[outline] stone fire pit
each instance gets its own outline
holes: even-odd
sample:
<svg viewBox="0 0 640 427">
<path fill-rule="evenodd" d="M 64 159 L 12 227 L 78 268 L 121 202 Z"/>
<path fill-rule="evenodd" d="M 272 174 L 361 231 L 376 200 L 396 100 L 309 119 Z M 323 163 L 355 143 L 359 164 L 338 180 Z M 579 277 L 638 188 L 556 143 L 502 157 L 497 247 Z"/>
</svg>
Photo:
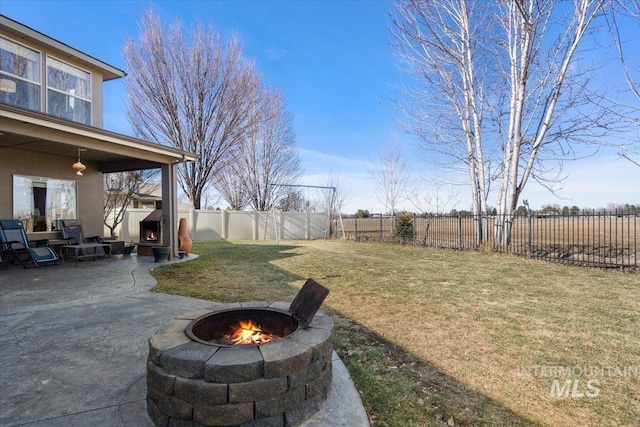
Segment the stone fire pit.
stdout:
<svg viewBox="0 0 640 427">
<path fill-rule="evenodd" d="M 225 426 L 240 425 L 263 426 L 296 426 L 313 415 L 327 398 L 332 378 L 332 345 L 333 323 L 332 318 L 317 312 L 306 330 L 300 327 L 284 338 L 263 344 L 226 346 L 198 342 L 188 337 L 185 330 L 192 321 L 208 313 L 243 307 L 288 310 L 290 304 L 283 302 L 253 302 L 255 303 L 219 304 L 208 310 L 199 310 L 179 316 L 163 325 L 149 341 L 149 354 L 147 366 L 147 400 L 148 414 L 157 426 L 187 425 L 200 426 Z"/>
</svg>

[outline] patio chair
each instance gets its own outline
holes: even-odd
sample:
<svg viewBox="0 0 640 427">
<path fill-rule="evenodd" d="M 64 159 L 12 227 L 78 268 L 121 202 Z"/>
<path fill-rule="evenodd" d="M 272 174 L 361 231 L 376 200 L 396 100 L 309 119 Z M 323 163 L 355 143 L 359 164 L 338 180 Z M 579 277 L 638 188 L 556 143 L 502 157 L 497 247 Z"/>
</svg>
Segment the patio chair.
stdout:
<svg viewBox="0 0 640 427">
<path fill-rule="evenodd" d="M 61 261 L 53 249 L 49 247 L 46 239 L 37 242 L 42 246 L 32 246 L 33 242 L 30 243 L 26 234 L 22 221 L 18 220 L 0 220 L 0 241 L 2 245 L 2 260 L 9 265 L 16 262 L 20 263 L 26 269 L 31 262 L 37 268 L 41 264 L 49 262 L 58 263 Z"/>
<path fill-rule="evenodd" d="M 82 228 L 82 221 L 77 219 L 72 220 L 62 220 L 62 239 L 68 241 L 68 245 L 62 246 L 61 250 L 73 252 L 77 264 L 80 259 L 94 258 L 94 260 L 99 257 L 111 256 L 111 244 L 101 243 L 101 236 L 96 236 L 85 238 Z"/>
</svg>

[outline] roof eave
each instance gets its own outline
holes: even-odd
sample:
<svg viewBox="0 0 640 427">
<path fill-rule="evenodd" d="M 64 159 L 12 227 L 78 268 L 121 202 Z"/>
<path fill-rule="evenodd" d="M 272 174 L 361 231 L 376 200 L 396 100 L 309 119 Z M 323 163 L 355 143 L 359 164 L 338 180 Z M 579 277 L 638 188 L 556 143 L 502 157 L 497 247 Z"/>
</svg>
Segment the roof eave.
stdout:
<svg viewBox="0 0 640 427">
<path fill-rule="evenodd" d="M 0 15 L 0 26 L 8 29 L 13 33 L 18 34 L 23 38 L 29 39 L 38 42 L 66 55 L 68 57 L 77 59 L 88 63 L 98 68 L 103 72 L 104 76 L 103 80 L 107 81 L 121 78 L 127 76 L 126 72 L 104 62 L 94 57 L 75 49 L 68 45 L 52 38 L 44 34 L 25 25 L 11 19 L 4 15 Z"/>
</svg>

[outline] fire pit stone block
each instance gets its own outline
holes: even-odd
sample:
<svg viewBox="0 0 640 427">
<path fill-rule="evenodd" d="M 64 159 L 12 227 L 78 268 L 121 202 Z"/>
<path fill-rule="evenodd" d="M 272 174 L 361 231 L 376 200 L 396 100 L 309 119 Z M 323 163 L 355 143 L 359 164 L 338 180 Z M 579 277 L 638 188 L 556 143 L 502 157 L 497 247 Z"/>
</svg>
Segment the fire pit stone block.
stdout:
<svg viewBox="0 0 640 427">
<path fill-rule="evenodd" d="M 170 420 L 169 416 L 163 413 L 157 406 L 154 400 L 149 395 L 147 398 L 147 411 L 155 426 L 167 426 Z"/>
<path fill-rule="evenodd" d="M 173 319 L 160 327 L 155 333 L 157 335 L 176 333 L 181 335 L 184 331 L 190 321 L 189 319 Z"/>
<path fill-rule="evenodd" d="M 159 334 L 153 335 L 149 342 L 149 355 L 148 359 L 155 364 L 160 365 L 159 358 L 164 351 L 175 347 L 184 344 L 191 342 L 184 332 L 172 332 L 174 333 Z"/>
<path fill-rule="evenodd" d="M 161 408 L 161 412 L 165 415 L 169 417 L 170 420 L 191 420 L 193 416 L 193 405 L 182 400 L 174 396 L 168 396 L 156 394 L 153 391 L 149 393 L 148 397 L 152 399 L 157 409 Z"/>
<path fill-rule="evenodd" d="M 323 371 L 325 370 L 326 366 L 326 362 L 322 359 L 308 365 L 305 369 L 299 371 L 289 375 L 290 388 L 302 387 L 318 378 Z"/>
<path fill-rule="evenodd" d="M 160 365 L 169 373 L 185 378 L 203 378 L 205 370 L 205 361 L 209 359 L 219 349 L 215 347 L 208 348 L 192 341 L 169 349 L 163 352 L 159 358 Z"/>
<path fill-rule="evenodd" d="M 174 385 L 176 379 L 176 375 L 171 375 L 158 366 L 150 362 L 147 365 L 147 388 L 154 390 L 160 394 L 166 395 L 170 395 L 173 393 Z"/>
<path fill-rule="evenodd" d="M 236 348 L 220 348 L 205 364 L 205 368 L 204 377 L 206 382 L 231 383 L 237 383 L 250 381 L 259 379 L 264 376 L 264 361 L 257 347 L 239 346 Z"/>
<path fill-rule="evenodd" d="M 302 334 L 294 335 L 293 339 L 313 349 L 312 358 L 311 360 L 315 362 L 320 359 L 326 359 L 330 362 L 333 348 L 332 345 L 332 338 L 333 334 L 332 329 L 329 329 L 310 327 L 305 331 L 308 333 Z M 331 326 L 333 326 L 333 322 L 331 322 Z"/>
<path fill-rule="evenodd" d="M 253 381 L 242 383 L 229 384 L 229 403 L 238 403 L 253 402 L 260 399 L 269 398 L 274 398 L 285 392 L 288 388 L 288 382 L 286 377 L 282 378 L 266 379 L 260 379 Z"/>
<path fill-rule="evenodd" d="M 328 329 L 332 331 L 334 326 L 334 323 L 332 319 L 328 316 L 324 315 L 325 316 L 315 316 L 313 320 L 309 325 L 309 328 Z"/>
<path fill-rule="evenodd" d="M 297 387 L 299 388 L 292 389 L 275 398 L 255 402 L 256 412 L 256 418 L 272 417 L 280 413 L 285 413 L 300 405 L 300 403 L 304 401 L 306 393 L 304 388 Z"/>
<path fill-rule="evenodd" d="M 331 370 L 323 370 L 315 379 L 311 380 L 306 383 L 306 399 L 311 399 L 319 395 L 319 394 L 323 396 L 322 400 L 326 399 L 329 390 L 331 379 Z"/>
<path fill-rule="evenodd" d="M 261 352 L 264 359 L 264 378 L 272 378 L 285 377 L 288 375 L 299 371 L 310 364 L 314 350 L 309 346 L 288 338 L 284 338 L 275 342 L 270 343 L 270 345 L 261 347 Z"/>
<path fill-rule="evenodd" d="M 173 388 L 173 392 L 175 396 L 189 403 L 205 405 L 218 405 L 227 403 L 228 389 L 228 384 L 223 384 L 209 383 L 198 380 L 180 378 L 176 378 Z"/>
<path fill-rule="evenodd" d="M 319 409 L 322 403 L 326 398 L 327 394 L 323 395 L 325 396 L 319 395 L 311 399 L 305 400 L 297 407 L 292 409 L 285 414 L 285 417 L 287 421 L 286 425 L 290 425 L 295 426 L 300 424 L 308 418 L 308 414 L 317 412 Z"/>
<path fill-rule="evenodd" d="M 203 425 L 208 426 L 237 425 L 253 421 L 253 403 L 243 403 L 241 404 L 228 404 L 211 406 L 201 405 L 195 405 L 193 412 L 193 420 Z"/>
</svg>

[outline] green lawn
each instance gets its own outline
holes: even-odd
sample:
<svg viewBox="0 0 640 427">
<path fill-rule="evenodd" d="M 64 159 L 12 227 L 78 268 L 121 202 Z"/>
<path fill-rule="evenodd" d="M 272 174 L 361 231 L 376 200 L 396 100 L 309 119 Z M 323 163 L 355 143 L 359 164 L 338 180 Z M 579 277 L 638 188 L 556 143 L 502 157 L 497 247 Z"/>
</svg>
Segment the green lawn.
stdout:
<svg viewBox="0 0 640 427">
<path fill-rule="evenodd" d="M 374 426 L 509 425 L 545 425 L 636 426 L 640 417 L 640 274 L 557 265 L 501 254 L 437 250 L 402 246 L 335 241 L 251 242 L 195 242 L 193 252 L 201 256 L 195 261 L 154 269 L 153 274 L 159 282 L 155 291 L 225 302 L 265 300 L 291 301 L 308 276 L 331 289 L 323 307 L 336 321 L 334 345 L 356 384 Z"/>
</svg>

